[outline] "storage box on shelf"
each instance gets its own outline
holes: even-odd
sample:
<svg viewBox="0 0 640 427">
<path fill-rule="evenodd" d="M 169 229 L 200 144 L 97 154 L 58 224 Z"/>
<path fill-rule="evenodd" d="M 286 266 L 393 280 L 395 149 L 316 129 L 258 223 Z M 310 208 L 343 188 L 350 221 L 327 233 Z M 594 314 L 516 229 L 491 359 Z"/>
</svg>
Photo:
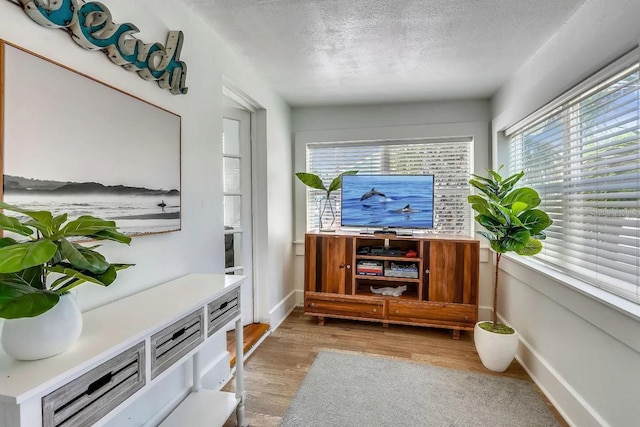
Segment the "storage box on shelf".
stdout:
<svg viewBox="0 0 640 427">
<path fill-rule="evenodd" d="M 417 279 L 419 275 L 418 265 L 414 263 L 398 263 L 386 261 L 385 264 L 384 275 L 388 277 L 412 278 Z"/>
<path fill-rule="evenodd" d="M 452 330 L 454 338 L 459 338 L 460 330 L 472 330 L 477 320 L 477 307 L 479 272 L 479 240 L 461 237 L 406 237 L 394 235 L 363 236 L 345 233 L 308 233 L 305 238 L 305 313 L 317 317 L 320 325 L 328 317 L 355 319 L 382 322 L 385 326 L 391 323 L 447 328 Z M 390 295 L 395 288 L 398 295 Z"/>
<path fill-rule="evenodd" d="M 104 425 L 119 412 L 189 359 L 193 361 L 193 380 L 192 393 L 168 416 L 162 425 L 222 425 L 237 406 L 238 425 L 243 425 L 244 403 L 242 351 L 242 326 L 240 312 L 240 287 L 243 277 L 208 274 L 193 274 L 171 281 L 82 314 L 84 325 L 82 336 L 76 345 L 60 355 L 37 361 L 15 361 L 0 351 L 0 423 L 1 427 L 50 427 L 78 425 Z M 236 394 L 202 389 L 200 380 L 201 366 L 198 352 L 208 338 L 231 322 L 235 322 L 237 343 Z"/>
</svg>

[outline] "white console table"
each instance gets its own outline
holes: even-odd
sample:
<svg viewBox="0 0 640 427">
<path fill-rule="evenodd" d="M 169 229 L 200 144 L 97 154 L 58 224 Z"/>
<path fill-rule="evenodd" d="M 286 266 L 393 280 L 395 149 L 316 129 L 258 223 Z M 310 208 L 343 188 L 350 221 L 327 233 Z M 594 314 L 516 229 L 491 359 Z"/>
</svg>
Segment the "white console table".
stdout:
<svg viewBox="0 0 640 427">
<path fill-rule="evenodd" d="M 190 274 L 90 311 L 83 314 L 84 327 L 79 341 L 70 349 L 60 355 L 37 361 L 15 361 L 0 350 L 0 427 L 42 427 L 103 425 L 171 372 L 189 359 L 193 360 L 193 384 L 191 394 L 162 422 L 162 426 L 222 426 L 235 409 L 239 426 L 244 425 L 244 405 L 242 327 L 240 312 L 240 287 L 243 277 L 213 274 Z M 217 333 L 224 334 L 225 326 L 235 321 L 236 345 L 236 393 L 201 389 L 201 364 L 198 352 L 208 338 Z"/>
</svg>

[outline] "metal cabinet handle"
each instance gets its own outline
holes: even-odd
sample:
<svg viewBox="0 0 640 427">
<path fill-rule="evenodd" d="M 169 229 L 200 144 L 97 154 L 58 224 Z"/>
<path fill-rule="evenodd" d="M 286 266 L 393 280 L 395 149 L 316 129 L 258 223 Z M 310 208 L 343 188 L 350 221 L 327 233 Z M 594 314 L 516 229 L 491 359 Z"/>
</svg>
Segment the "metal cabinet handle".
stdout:
<svg viewBox="0 0 640 427">
<path fill-rule="evenodd" d="M 426 269 L 425 272 L 425 274 L 429 274 L 430 273 L 429 269 Z"/>
<path fill-rule="evenodd" d="M 173 334 L 171 339 L 174 340 L 178 338 L 183 335 L 186 331 L 186 328 L 184 327 L 177 331 Z"/>
<path fill-rule="evenodd" d="M 113 375 L 111 371 L 100 378 L 91 383 L 87 388 L 87 394 L 92 394 L 111 382 Z"/>
<path fill-rule="evenodd" d="M 399 314 L 399 310 L 397 308 L 395 311 L 396 314 Z"/>
<path fill-rule="evenodd" d="M 377 308 L 373 308 L 373 312 L 377 312 Z"/>
<path fill-rule="evenodd" d="M 351 269 L 351 265 L 347 264 L 346 267 L 349 271 Z"/>
<path fill-rule="evenodd" d="M 315 306 L 315 303 L 311 302 L 313 303 L 310 303 L 310 306 L 313 307 Z"/>
</svg>

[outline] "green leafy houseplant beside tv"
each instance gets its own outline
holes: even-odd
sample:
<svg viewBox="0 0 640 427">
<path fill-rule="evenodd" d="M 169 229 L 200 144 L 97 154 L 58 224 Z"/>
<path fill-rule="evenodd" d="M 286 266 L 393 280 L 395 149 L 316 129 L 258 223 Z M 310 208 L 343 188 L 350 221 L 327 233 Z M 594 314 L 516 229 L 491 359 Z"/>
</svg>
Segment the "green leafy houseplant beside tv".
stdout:
<svg viewBox="0 0 640 427">
<path fill-rule="evenodd" d="M 18 235 L 18 240 L 6 235 L 0 238 L 0 318 L 5 318 L 1 338 L 4 349 L 11 356 L 18 359 L 31 360 L 50 356 L 62 352 L 79 337 L 82 326 L 82 318 L 73 298 L 68 292 L 79 285 L 88 282 L 108 287 L 117 277 L 117 271 L 130 267 L 133 264 L 113 264 L 108 262 L 103 255 L 95 251 L 98 245 L 87 247 L 75 241 L 80 240 L 109 240 L 129 245 L 131 238 L 118 232 L 114 222 L 90 216 L 82 216 L 67 223 L 67 213 L 55 216 L 49 211 L 31 211 L 0 202 L 0 209 L 21 213 L 26 219 L 22 220 L 0 213 L 0 229 Z M 29 342 L 29 334 L 33 333 L 34 342 Z"/>
<path fill-rule="evenodd" d="M 334 227 L 336 218 L 334 203 L 333 199 L 331 197 L 331 192 L 341 189 L 343 175 L 353 175 L 357 174 L 358 170 L 352 170 L 341 173 L 331 181 L 330 185 L 327 187 L 319 176 L 313 173 L 299 172 L 295 174 L 300 181 L 309 187 L 316 189 L 322 190 L 326 193 L 320 202 L 319 213 L 320 231 L 336 231 L 331 227 Z M 326 221 L 325 214 L 329 215 L 331 221 L 328 226 L 324 226 Z"/>
<path fill-rule="evenodd" d="M 492 322 L 479 322 L 475 327 L 474 338 L 479 355 L 484 366 L 494 371 L 503 372 L 508 367 L 515 356 L 518 342 L 518 335 L 512 328 L 498 323 L 497 314 L 499 265 L 502 254 L 512 252 L 524 256 L 530 256 L 539 253 L 543 247 L 541 241 L 547 237 L 544 232 L 553 222 L 545 212 L 537 208 L 541 202 L 538 193 L 533 189 L 528 187 L 514 188 L 517 182 L 524 176 L 524 171 L 504 178 L 499 173 L 501 167 L 497 171 L 489 170 L 489 177 L 473 176 L 469 183 L 478 190 L 480 194 L 469 196 L 468 200 L 476 214 L 475 219 L 487 231 L 477 231 L 489 241 L 492 250 L 496 252 Z"/>
</svg>

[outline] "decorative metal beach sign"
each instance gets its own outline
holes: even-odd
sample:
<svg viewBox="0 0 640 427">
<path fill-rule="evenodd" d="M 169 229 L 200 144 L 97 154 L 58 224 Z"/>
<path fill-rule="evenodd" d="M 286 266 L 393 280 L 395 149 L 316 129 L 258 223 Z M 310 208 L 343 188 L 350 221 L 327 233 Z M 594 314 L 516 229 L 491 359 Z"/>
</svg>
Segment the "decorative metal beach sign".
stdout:
<svg viewBox="0 0 640 427">
<path fill-rule="evenodd" d="M 134 235 L 180 230 L 180 152 L 181 118 L 177 115 L 9 44 L 0 42 L 0 81 L 4 82 L 1 93 L 4 119 L 2 125 L 3 165 L 3 201 L 29 209 L 69 212 L 70 216 L 91 215 L 114 220 L 125 234 Z"/>
<path fill-rule="evenodd" d="M 78 45 L 89 50 L 104 50 L 112 62 L 128 70 L 137 72 L 140 77 L 146 80 L 155 80 L 162 89 L 169 89 L 173 95 L 186 94 L 189 88 L 185 87 L 187 69 L 186 64 L 179 60 L 184 37 L 182 31 L 170 31 L 164 46 L 159 43 L 145 43 L 132 36 L 140 30 L 132 23 L 116 24 L 112 21 L 111 13 L 105 5 L 99 2 L 86 2 L 82 0 L 19 0 L 26 14 L 36 23 L 49 28 L 62 28 L 67 30 Z"/>
</svg>

